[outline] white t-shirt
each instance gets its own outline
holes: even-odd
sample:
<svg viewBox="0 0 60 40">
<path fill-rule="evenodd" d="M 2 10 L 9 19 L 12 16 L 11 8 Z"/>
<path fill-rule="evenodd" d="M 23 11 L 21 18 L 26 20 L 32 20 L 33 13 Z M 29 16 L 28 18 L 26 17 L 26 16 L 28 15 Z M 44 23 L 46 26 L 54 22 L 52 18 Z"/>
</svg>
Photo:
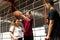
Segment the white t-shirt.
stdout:
<svg viewBox="0 0 60 40">
<path fill-rule="evenodd" d="M 18 38 L 22 38 L 23 36 L 22 28 L 19 26 L 17 27 L 11 26 L 9 30 L 9 31 L 13 32 L 14 36 L 16 36 Z"/>
</svg>

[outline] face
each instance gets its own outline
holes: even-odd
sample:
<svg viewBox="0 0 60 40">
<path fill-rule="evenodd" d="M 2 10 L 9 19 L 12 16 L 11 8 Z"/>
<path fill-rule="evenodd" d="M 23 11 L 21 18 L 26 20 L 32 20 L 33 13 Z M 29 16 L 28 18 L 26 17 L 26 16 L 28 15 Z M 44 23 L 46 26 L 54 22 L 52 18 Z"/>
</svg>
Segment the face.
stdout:
<svg viewBox="0 0 60 40">
<path fill-rule="evenodd" d="M 30 17 L 30 15 L 28 11 L 26 14 L 27 17 Z"/>
<path fill-rule="evenodd" d="M 20 25 L 20 20 L 16 20 L 15 24 L 18 25 Z"/>
</svg>

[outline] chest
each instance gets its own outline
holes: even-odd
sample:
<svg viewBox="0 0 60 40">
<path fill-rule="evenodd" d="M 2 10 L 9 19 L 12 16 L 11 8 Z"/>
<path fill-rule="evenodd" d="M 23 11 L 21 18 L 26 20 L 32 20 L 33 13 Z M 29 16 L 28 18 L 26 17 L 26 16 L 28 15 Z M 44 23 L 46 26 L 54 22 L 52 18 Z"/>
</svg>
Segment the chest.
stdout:
<svg viewBox="0 0 60 40">
<path fill-rule="evenodd" d="M 22 28 L 20 27 L 15 27 L 15 28 L 14 32 L 21 32 L 22 30 Z"/>
</svg>

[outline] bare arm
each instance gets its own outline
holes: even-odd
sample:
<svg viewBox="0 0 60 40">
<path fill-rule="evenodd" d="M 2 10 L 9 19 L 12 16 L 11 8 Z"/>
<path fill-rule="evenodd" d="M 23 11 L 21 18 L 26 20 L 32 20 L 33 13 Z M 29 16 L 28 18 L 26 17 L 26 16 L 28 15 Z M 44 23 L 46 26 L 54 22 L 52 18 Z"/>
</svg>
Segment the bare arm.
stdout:
<svg viewBox="0 0 60 40">
<path fill-rule="evenodd" d="M 13 31 L 14 33 L 14 26 L 10 26 L 9 33 L 11 37 L 15 40 L 18 40 L 18 38 L 14 36 Z"/>
<path fill-rule="evenodd" d="M 55 20 L 50 20 L 48 32 L 48 35 L 47 35 L 49 38 L 53 27 L 54 21 Z"/>
<path fill-rule="evenodd" d="M 13 32 L 14 30 L 14 25 L 11 25 L 9 31 L 10 36 L 13 38 L 14 38 Z"/>
<path fill-rule="evenodd" d="M 14 38 L 13 32 L 10 31 L 9 33 L 12 38 Z"/>
<path fill-rule="evenodd" d="M 22 17 L 29 21 L 31 20 L 27 17 L 23 15 L 22 16 Z"/>
</svg>

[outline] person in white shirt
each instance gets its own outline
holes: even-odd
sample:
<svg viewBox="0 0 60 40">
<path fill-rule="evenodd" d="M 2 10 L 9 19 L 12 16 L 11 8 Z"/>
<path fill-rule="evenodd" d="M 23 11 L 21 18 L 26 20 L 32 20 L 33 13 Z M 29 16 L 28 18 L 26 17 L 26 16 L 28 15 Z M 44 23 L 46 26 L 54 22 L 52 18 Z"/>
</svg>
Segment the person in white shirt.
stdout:
<svg viewBox="0 0 60 40">
<path fill-rule="evenodd" d="M 22 30 L 24 31 L 23 25 L 22 25 L 20 20 L 16 19 L 17 20 L 13 20 L 15 21 L 11 23 L 9 31 L 10 33 L 10 35 L 13 40 L 22 40 L 23 35 Z"/>
</svg>

